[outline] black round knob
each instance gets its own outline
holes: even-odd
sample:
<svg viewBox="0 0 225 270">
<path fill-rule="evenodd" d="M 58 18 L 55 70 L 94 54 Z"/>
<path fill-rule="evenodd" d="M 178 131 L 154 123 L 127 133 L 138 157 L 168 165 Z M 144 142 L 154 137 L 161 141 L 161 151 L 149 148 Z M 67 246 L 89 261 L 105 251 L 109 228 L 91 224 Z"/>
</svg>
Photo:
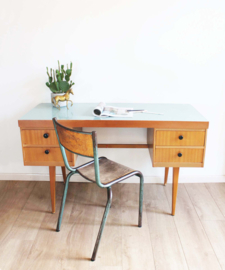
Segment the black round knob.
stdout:
<svg viewBox="0 0 225 270">
<path fill-rule="evenodd" d="M 43 136 L 44 138 L 48 138 L 49 136 L 48 132 L 47 134 L 46 132 Z"/>
<path fill-rule="evenodd" d="M 181 134 L 179 137 L 179 140 L 182 140 L 183 138 L 183 136 Z"/>
<path fill-rule="evenodd" d="M 45 154 L 49 154 L 49 150 L 45 150 Z"/>
<path fill-rule="evenodd" d="M 178 153 L 178 157 L 182 157 L 182 153 Z"/>
</svg>

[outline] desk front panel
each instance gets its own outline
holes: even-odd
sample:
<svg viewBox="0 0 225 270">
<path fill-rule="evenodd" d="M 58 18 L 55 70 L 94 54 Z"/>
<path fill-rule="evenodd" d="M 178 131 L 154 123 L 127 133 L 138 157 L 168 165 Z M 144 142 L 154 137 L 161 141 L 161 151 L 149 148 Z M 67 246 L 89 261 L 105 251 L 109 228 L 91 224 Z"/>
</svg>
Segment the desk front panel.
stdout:
<svg viewBox="0 0 225 270">
<path fill-rule="evenodd" d="M 171 162 L 184 163 L 188 162 L 195 163 L 203 163 L 204 151 L 204 149 L 188 148 L 182 148 L 178 147 L 180 148 L 156 148 L 155 151 L 155 162 Z"/>
<path fill-rule="evenodd" d="M 205 130 L 195 131 L 197 130 L 191 131 L 193 130 L 157 130 L 156 133 L 156 141 L 155 145 L 160 146 L 204 146 L 205 144 Z"/>
<path fill-rule="evenodd" d="M 24 165 L 37 166 L 65 166 L 59 146 L 55 131 L 54 129 L 44 129 L 40 127 L 40 129 L 21 129 L 21 135 L 23 154 Z M 68 151 L 66 151 L 68 161 L 71 166 L 75 166 L 75 155 Z"/>
<path fill-rule="evenodd" d="M 21 134 L 22 140 L 24 146 L 38 146 L 36 145 L 43 146 L 58 146 L 58 142 L 56 134 L 54 129 L 23 129 L 25 130 L 21 130 Z"/>
<path fill-rule="evenodd" d="M 24 151 L 24 165 L 29 165 L 50 166 L 56 164 L 59 166 L 64 166 L 64 164 L 60 148 L 58 147 L 25 147 L 23 151 Z M 69 163 L 73 163 L 73 154 L 70 152 L 66 151 L 67 156 Z"/>
<path fill-rule="evenodd" d="M 151 147 L 150 148 L 150 153 L 153 167 L 204 167 L 204 160 L 206 144 L 206 130 L 204 129 L 148 129 L 148 143 Z"/>
</svg>

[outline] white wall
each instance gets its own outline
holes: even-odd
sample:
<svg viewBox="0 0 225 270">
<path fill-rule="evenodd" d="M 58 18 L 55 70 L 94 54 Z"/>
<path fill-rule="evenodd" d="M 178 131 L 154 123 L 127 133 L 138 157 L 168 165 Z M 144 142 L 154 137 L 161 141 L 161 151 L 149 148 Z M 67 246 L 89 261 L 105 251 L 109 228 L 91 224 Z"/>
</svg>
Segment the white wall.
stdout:
<svg viewBox="0 0 225 270">
<path fill-rule="evenodd" d="M 44 85 L 47 80 L 46 67 L 57 67 L 57 59 L 63 64 L 73 62 L 73 79 L 76 84 L 74 102 L 120 102 L 190 103 L 210 121 L 205 168 L 186 168 L 181 170 L 181 181 L 195 181 L 195 176 L 213 181 L 225 173 L 225 128 L 224 124 L 225 108 L 224 104 L 225 36 L 225 2 L 220 0 L 197 1 L 191 0 L 186 1 L 166 0 L 118 0 L 110 1 L 102 0 L 46 1 L 12 0 L 1 3 L 0 16 L 0 72 L 1 76 L 0 85 L 0 121 L 1 125 L 0 142 L 0 179 L 43 179 L 49 170 L 45 167 L 24 167 L 23 165 L 18 118 L 41 102 L 50 102 L 50 90 Z M 117 149 L 100 149 L 101 153 L 117 161 L 141 170 L 148 177 L 163 176 L 163 168 L 152 168 L 147 150 Z M 124 140 L 127 131 L 114 131 L 113 141 Z M 145 140 L 145 130 L 134 130 L 140 141 Z M 107 131 L 98 131 L 104 141 L 107 136 Z"/>
</svg>

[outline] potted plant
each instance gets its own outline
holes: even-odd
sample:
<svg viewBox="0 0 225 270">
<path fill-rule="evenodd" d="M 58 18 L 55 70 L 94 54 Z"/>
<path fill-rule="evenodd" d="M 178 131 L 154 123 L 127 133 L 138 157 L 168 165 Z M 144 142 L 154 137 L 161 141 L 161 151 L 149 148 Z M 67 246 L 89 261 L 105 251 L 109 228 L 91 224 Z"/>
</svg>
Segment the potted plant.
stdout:
<svg viewBox="0 0 225 270">
<path fill-rule="evenodd" d="M 66 92 L 71 89 L 71 87 L 76 83 L 73 83 L 70 79 L 70 77 L 72 73 L 72 61 L 70 64 L 70 68 L 69 68 L 67 63 L 67 68 L 68 69 L 64 70 L 64 65 L 61 65 L 60 67 L 60 63 L 58 60 L 58 69 L 54 70 L 51 67 L 50 72 L 47 66 L 47 74 L 49 78 L 49 80 L 46 84 L 47 86 L 51 91 L 51 100 L 54 106 L 55 106 L 55 96 L 61 96 L 65 95 Z M 66 101 L 63 101 L 59 100 L 60 102 L 60 106 L 66 106 Z"/>
</svg>

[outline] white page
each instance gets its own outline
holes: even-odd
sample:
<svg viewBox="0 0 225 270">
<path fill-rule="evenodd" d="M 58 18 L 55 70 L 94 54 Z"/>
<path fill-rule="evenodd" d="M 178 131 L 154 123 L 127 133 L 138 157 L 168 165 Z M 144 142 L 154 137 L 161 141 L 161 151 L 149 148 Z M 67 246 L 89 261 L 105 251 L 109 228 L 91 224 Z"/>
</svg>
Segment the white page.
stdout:
<svg viewBox="0 0 225 270">
<path fill-rule="evenodd" d="M 96 108 L 94 108 L 93 113 L 94 116 L 101 117 L 133 117 L 133 112 L 129 112 L 126 110 L 131 110 L 134 108 L 124 108 L 120 107 L 106 106 L 107 105 L 103 102 L 100 102 Z"/>
</svg>

